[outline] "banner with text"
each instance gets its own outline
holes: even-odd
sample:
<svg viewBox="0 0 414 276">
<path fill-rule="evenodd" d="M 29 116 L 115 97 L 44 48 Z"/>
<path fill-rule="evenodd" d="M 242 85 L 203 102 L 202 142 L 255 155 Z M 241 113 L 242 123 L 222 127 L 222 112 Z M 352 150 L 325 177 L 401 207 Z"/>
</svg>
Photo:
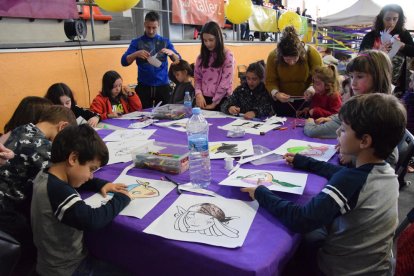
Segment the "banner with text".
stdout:
<svg viewBox="0 0 414 276">
<path fill-rule="evenodd" d="M 276 10 L 261 6 L 255 5 L 253 7 L 253 12 L 250 18 L 249 19 L 249 24 L 250 30 L 264 32 L 276 32 L 278 31 L 277 26 L 277 19 Z"/>
<path fill-rule="evenodd" d="M 216 21 L 222 28 L 224 25 L 224 0 L 172 0 L 172 23 L 184 24 L 197 25 L 203 25 L 209 21 Z"/>
<path fill-rule="evenodd" d="M 47 1 L 25 0 L 15 0 L 11 1 L 0 1 L 0 17 L 13 17 L 22 18 L 45 19 L 74 19 L 79 18 L 79 16 L 75 1 L 73 0 L 59 0 Z"/>
</svg>

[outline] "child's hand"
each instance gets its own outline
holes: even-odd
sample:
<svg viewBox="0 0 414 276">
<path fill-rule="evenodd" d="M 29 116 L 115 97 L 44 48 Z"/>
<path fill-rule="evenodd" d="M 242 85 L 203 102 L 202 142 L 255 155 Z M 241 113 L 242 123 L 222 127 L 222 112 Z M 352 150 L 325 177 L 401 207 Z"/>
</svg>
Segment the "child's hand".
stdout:
<svg viewBox="0 0 414 276">
<path fill-rule="evenodd" d="M 4 165 L 7 161 L 8 160 L 14 158 L 14 152 L 11 150 L 7 148 L 2 144 L 0 142 L 0 165 Z"/>
<path fill-rule="evenodd" d="M 241 191 L 244 192 L 248 192 L 250 197 L 254 200 L 255 200 L 254 193 L 255 195 L 255 189 L 256 191 L 257 187 L 244 187 L 246 188 L 241 188 Z"/>
<path fill-rule="evenodd" d="M 117 192 L 122 193 L 128 196 L 129 196 L 128 190 L 127 189 L 127 185 L 118 183 L 107 183 L 101 188 L 100 192 L 102 196 L 106 197 L 107 193 L 110 192 Z"/>
<path fill-rule="evenodd" d="M 313 116 L 313 109 L 311 109 L 308 111 L 310 116 Z"/>
<path fill-rule="evenodd" d="M 117 118 L 121 116 L 122 116 L 122 114 L 117 112 L 113 112 L 115 113 L 110 113 L 106 116 L 109 118 Z"/>
<path fill-rule="evenodd" d="M 204 109 L 208 110 L 212 110 L 216 108 L 215 107 L 218 105 L 214 103 L 212 103 L 207 105 L 206 105 Z"/>
<path fill-rule="evenodd" d="M 130 88 L 126 86 L 122 86 L 122 94 L 128 97 L 128 96 L 132 96 L 136 93 L 134 91 L 130 90 Z"/>
<path fill-rule="evenodd" d="M 283 157 L 288 165 L 293 166 L 293 161 L 296 154 L 292 153 L 286 153 Z"/>
<path fill-rule="evenodd" d="M 238 115 L 240 112 L 240 108 L 235 106 L 230 106 L 228 110 L 229 114 L 237 116 L 235 115 Z"/>
<path fill-rule="evenodd" d="M 203 97 L 202 93 L 198 93 L 200 94 L 196 94 L 196 105 L 202 109 L 204 109 L 206 106 L 206 104 L 204 96 Z"/>
<path fill-rule="evenodd" d="M 314 96 L 315 92 L 314 90 L 310 89 L 306 90 L 304 93 L 304 97 L 305 101 L 311 101 L 313 96 Z"/>
<path fill-rule="evenodd" d="M 309 108 L 307 107 L 305 108 L 303 108 L 303 109 L 296 112 L 296 116 L 299 117 L 303 117 L 301 116 L 305 117 L 307 116 L 309 112 Z"/>
<path fill-rule="evenodd" d="M 250 112 L 246 112 L 244 115 L 244 119 L 250 120 L 251 119 L 255 118 L 256 116 L 255 112 L 253 111 L 248 111 Z"/>
<path fill-rule="evenodd" d="M 317 124 L 320 124 L 328 122 L 332 120 L 331 118 L 327 117 L 321 117 L 315 120 L 316 125 Z"/>
<path fill-rule="evenodd" d="M 315 123 L 315 120 L 312 118 L 308 118 L 306 121 L 306 123 Z"/>
<path fill-rule="evenodd" d="M 99 117 L 97 116 L 95 116 L 93 117 L 88 120 L 88 124 L 92 127 L 96 127 L 99 122 Z"/>
</svg>

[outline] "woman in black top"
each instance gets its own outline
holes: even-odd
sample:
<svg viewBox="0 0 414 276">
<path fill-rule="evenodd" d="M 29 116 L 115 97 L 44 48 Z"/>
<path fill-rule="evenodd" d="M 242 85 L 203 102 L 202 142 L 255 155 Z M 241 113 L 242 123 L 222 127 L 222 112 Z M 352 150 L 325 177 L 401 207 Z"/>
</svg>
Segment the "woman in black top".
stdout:
<svg viewBox="0 0 414 276">
<path fill-rule="evenodd" d="M 367 49 L 378 49 L 388 53 L 392 47 L 392 42 L 381 43 L 381 36 L 380 32 L 389 32 L 392 36 L 396 36 L 402 43 L 402 44 L 397 54 L 392 58 L 393 68 L 393 84 L 397 86 L 394 92 L 400 92 L 404 92 L 406 89 L 405 85 L 406 81 L 406 57 L 414 57 L 414 42 L 409 32 L 404 27 L 406 19 L 402 8 L 396 4 L 390 4 L 383 7 L 377 16 L 374 25 L 373 30 L 366 34 L 362 41 L 360 48 L 360 52 L 361 52 Z"/>
</svg>

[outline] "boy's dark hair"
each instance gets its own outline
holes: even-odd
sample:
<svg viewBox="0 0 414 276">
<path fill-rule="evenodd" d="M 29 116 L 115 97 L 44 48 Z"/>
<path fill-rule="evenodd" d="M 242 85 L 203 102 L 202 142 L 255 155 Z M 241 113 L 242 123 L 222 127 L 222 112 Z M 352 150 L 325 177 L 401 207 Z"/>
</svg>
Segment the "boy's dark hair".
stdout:
<svg viewBox="0 0 414 276">
<path fill-rule="evenodd" d="M 372 139 L 372 147 L 374 150 L 374 155 L 379 158 L 386 159 L 401 140 L 405 132 L 407 118 L 406 111 L 404 107 L 395 96 L 379 93 L 354 96 L 343 105 L 339 113 L 339 118 L 353 129 L 357 138 L 361 139 L 364 134 L 370 135 Z"/>
<path fill-rule="evenodd" d="M 216 38 L 216 46 L 213 52 L 216 54 L 216 58 L 211 65 L 214 69 L 222 66 L 225 60 L 225 56 L 223 36 L 220 26 L 214 21 L 210 21 L 204 25 L 201 31 L 201 61 L 200 66 L 205 68 L 209 67 L 209 62 L 211 53 L 205 45 L 204 43 L 203 36 L 204 33 L 212 35 Z"/>
<path fill-rule="evenodd" d="M 48 122 L 53 124 L 57 124 L 62 121 L 67 122 L 71 125 L 77 125 L 76 117 L 75 116 L 71 109 L 65 107 L 61 105 L 50 105 L 52 106 L 45 107 L 39 118 L 39 122 Z"/>
<path fill-rule="evenodd" d="M 177 84 L 178 84 L 178 82 L 174 75 L 174 72 L 181 71 L 186 71 L 189 76 L 193 77 L 194 75 L 193 70 L 194 66 L 193 64 L 191 65 L 186 61 L 181 59 L 178 64 L 171 64 L 169 69 L 169 73 L 168 73 L 170 80 Z"/>
<path fill-rule="evenodd" d="M 145 19 L 143 20 L 152 22 L 156 21 L 159 22 L 159 18 L 160 18 L 158 13 L 154 11 L 152 11 L 148 12 L 145 16 Z"/>
<path fill-rule="evenodd" d="M 102 90 L 101 92 L 104 97 L 108 97 L 111 98 L 111 92 L 113 88 L 115 81 L 122 78 L 119 73 L 118 73 L 115 71 L 108 71 L 103 75 L 102 82 Z M 119 93 L 120 97 L 122 96 L 122 93 Z"/>
<path fill-rule="evenodd" d="M 66 96 L 70 98 L 71 100 L 72 106 L 76 105 L 76 102 L 74 98 L 73 93 L 69 86 L 64 83 L 56 83 L 52 85 L 51 85 L 47 91 L 45 98 L 50 100 L 53 104 L 60 105 L 62 105 L 60 98 L 62 96 Z"/>
<path fill-rule="evenodd" d="M 261 80 L 265 79 L 264 78 L 264 68 L 260 61 L 259 62 L 251 63 L 248 67 L 246 71 L 247 74 L 247 72 L 251 72 L 253 73 Z"/>
<path fill-rule="evenodd" d="M 36 124 L 38 123 L 42 113 L 47 106 L 52 106 L 52 102 L 49 100 L 41 97 L 33 96 L 29 96 L 24 98 L 23 98 L 17 107 L 9 121 L 5 124 L 4 131 L 6 133 L 15 129 L 16 127 L 30 123 Z"/>
<path fill-rule="evenodd" d="M 106 145 L 94 129 L 87 124 L 83 124 L 78 126 L 68 126 L 58 133 L 52 144 L 51 155 L 51 163 L 57 163 L 66 161 L 71 153 L 75 152 L 78 156 L 79 163 L 83 165 L 87 162 L 97 159 L 100 161 L 100 165 L 103 166 L 107 164 L 109 159 L 109 153 Z"/>
</svg>

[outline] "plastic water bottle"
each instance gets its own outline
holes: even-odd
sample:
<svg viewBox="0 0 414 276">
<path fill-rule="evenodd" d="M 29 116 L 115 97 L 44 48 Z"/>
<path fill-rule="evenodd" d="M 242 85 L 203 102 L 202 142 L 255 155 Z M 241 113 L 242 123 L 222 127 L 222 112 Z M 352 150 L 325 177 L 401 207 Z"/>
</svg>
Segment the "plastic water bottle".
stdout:
<svg viewBox="0 0 414 276">
<path fill-rule="evenodd" d="M 190 153 L 189 160 L 190 158 L 189 166 L 190 176 L 190 180 L 194 187 L 198 187 L 205 188 L 210 184 L 211 178 L 211 174 L 210 159 L 208 145 L 208 132 L 209 126 L 207 122 L 201 113 L 201 109 L 197 107 L 192 109 L 192 117 L 188 121 L 187 126 L 187 130 L 188 142 Z"/>
<path fill-rule="evenodd" d="M 185 108 L 186 116 L 186 117 L 190 117 L 191 116 L 192 106 L 192 99 L 190 94 L 189 91 L 186 91 L 184 96 L 184 100 L 183 103 Z"/>
</svg>

